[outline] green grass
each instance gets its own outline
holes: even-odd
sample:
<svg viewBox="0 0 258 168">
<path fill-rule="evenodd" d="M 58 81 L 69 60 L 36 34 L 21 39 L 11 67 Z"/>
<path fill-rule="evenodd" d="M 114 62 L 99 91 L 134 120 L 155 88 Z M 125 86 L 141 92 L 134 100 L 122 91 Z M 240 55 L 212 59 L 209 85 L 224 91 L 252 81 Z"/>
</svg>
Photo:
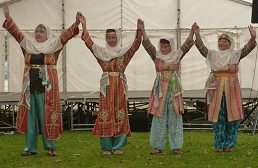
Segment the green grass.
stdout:
<svg viewBox="0 0 258 168">
<path fill-rule="evenodd" d="M 75 168 L 130 168 L 161 167 L 168 168 L 172 167 L 179 168 L 244 168 L 258 168 L 258 135 L 256 134 L 253 136 L 247 133 L 239 132 L 238 142 L 232 153 L 218 153 L 214 152 L 213 139 L 213 132 L 209 131 L 184 131 L 184 136 L 183 155 L 174 155 L 169 149 L 169 145 L 168 141 L 162 155 L 151 155 L 148 153 L 152 150 L 149 144 L 149 132 L 143 133 L 133 133 L 131 138 L 129 138 L 128 143 L 124 148 L 124 155 L 113 155 L 109 156 L 103 155 L 99 147 L 99 138 L 92 135 L 90 131 L 81 131 L 75 132 L 65 131 L 62 136 L 62 138 L 57 141 L 57 148 L 58 156 L 54 157 L 47 156 L 46 151 L 42 149 L 42 143 L 40 135 L 38 144 L 39 150 L 36 155 L 24 157 L 20 156 L 24 146 L 24 135 L 20 134 L 8 135 L 0 135 L 0 167 L 7 168 L 12 167 L 19 168 L 23 167 L 38 168 L 44 167 L 55 168 L 57 167 L 66 168 L 70 167 Z"/>
</svg>

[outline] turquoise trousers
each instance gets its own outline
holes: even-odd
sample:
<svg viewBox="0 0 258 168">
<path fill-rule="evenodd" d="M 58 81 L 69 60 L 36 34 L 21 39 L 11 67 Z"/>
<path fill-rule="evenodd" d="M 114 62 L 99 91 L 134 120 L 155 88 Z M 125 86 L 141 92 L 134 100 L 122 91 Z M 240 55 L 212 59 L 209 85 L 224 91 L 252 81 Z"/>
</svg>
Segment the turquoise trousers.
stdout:
<svg viewBox="0 0 258 168">
<path fill-rule="evenodd" d="M 119 137 L 104 137 L 106 138 L 101 137 L 100 139 L 100 143 L 101 149 L 105 151 L 109 150 L 109 151 L 113 150 L 117 150 L 122 148 L 123 147 L 127 144 L 127 135 L 126 134 Z"/>
<path fill-rule="evenodd" d="M 25 146 L 24 151 L 32 152 L 33 153 L 37 153 L 38 149 L 37 147 L 39 131 L 40 129 L 42 136 L 43 147 L 45 150 L 49 150 L 51 149 L 56 150 L 56 144 L 55 140 L 47 140 L 45 135 L 44 122 L 44 115 L 45 111 L 44 102 L 44 93 L 39 94 L 35 93 L 34 94 L 30 94 L 30 109 L 28 110 L 27 119 L 27 131 L 25 137 Z"/>
</svg>

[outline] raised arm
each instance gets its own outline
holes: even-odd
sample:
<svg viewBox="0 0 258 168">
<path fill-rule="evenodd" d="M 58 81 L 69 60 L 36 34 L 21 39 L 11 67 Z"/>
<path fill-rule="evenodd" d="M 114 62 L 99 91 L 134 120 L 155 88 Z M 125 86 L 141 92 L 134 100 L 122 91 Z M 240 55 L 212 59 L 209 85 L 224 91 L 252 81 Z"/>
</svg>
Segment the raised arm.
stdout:
<svg viewBox="0 0 258 168">
<path fill-rule="evenodd" d="M 251 25 L 249 26 L 248 27 L 249 31 L 251 36 L 250 41 L 252 45 L 256 45 L 256 29 L 252 27 L 254 26 Z"/>
<path fill-rule="evenodd" d="M 78 12 L 76 14 L 76 19 L 74 23 L 60 35 L 60 39 L 62 44 L 65 45 L 70 39 L 79 34 L 79 30 L 78 25 L 79 27 L 80 22 L 79 18 L 81 14 L 82 13 Z"/>
<path fill-rule="evenodd" d="M 189 35 L 186 40 L 189 41 L 193 41 L 194 32 L 195 22 L 191 27 L 191 29 Z"/>
<path fill-rule="evenodd" d="M 23 40 L 24 36 L 24 35 L 19 29 L 10 15 L 9 5 L 8 2 L 4 2 L 2 8 L 3 8 L 3 12 L 5 16 L 6 20 L 4 22 L 2 26 L 4 28 L 15 38 L 18 43 L 19 43 Z"/>
<path fill-rule="evenodd" d="M 142 45 L 143 45 L 145 49 L 148 53 L 153 61 L 155 60 L 156 54 L 156 50 L 155 48 L 151 43 L 146 32 L 145 28 L 144 21 L 143 21 L 140 19 L 139 18 L 138 28 L 141 32 L 143 37 Z"/>
<path fill-rule="evenodd" d="M 79 18 L 80 21 L 82 25 L 83 32 L 81 36 L 81 38 L 85 43 L 85 44 L 94 55 L 92 48 L 93 42 L 89 35 L 86 25 L 86 18 L 81 14 Z"/>
<path fill-rule="evenodd" d="M 139 48 L 141 44 L 142 38 L 142 34 L 140 30 L 140 19 L 138 19 L 137 22 L 137 27 L 136 34 L 134 40 L 134 41 L 131 47 L 125 54 L 124 60 L 124 64 L 128 64 L 131 59 L 134 55 L 135 53 Z"/>
<path fill-rule="evenodd" d="M 149 40 L 149 39 L 146 33 L 145 28 L 144 21 L 143 21 L 140 19 L 138 19 L 137 27 L 141 32 L 143 37 L 143 41 L 145 41 Z"/>
<path fill-rule="evenodd" d="M 251 36 L 250 40 L 248 42 L 241 51 L 241 55 L 240 59 L 244 58 L 246 56 L 255 48 L 257 44 L 256 39 L 256 30 L 257 29 L 253 28 L 253 26 L 249 25 L 251 26 L 248 26 L 249 31 Z"/>
<path fill-rule="evenodd" d="M 6 20 L 9 20 L 10 16 L 9 3 L 8 2 L 4 2 L 2 8 L 3 8 L 3 12 L 5 16 Z"/>
<path fill-rule="evenodd" d="M 197 23 L 194 23 L 193 26 L 193 31 L 196 37 L 196 39 L 195 44 L 199 51 L 202 55 L 203 56 L 206 58 L 208 51 L 207 47 L 203 44 L 200 34 L 200 29 Z"/>
<path fill-rule="evenodd" d="M 184 56 L 190 49 L 194 44 L 193 35 L 194 37 L 194 24 L 193 24 L 190 31 L 189 35 L 183 44 L 180 48 L 183 52 L 183 55 L 182 53 L 181 60 Z"/>
</svg>

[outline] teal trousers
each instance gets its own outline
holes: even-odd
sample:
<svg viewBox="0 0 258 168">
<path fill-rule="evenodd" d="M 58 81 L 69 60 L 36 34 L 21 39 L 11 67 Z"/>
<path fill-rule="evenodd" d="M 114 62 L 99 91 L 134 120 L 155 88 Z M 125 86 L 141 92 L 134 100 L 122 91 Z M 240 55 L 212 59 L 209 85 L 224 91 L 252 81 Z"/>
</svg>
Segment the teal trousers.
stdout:
<svg viewBox="0 0 258 168">
<path fill-rule="evenodd" d="M 34 94 L 30 94 L 30 109 L 28 110 L 27 119 L 27 131 L 25 137 L 25 146 L 24 151 L 32 152 L 33 153 L 37 153 L 38 149 L 37 147 L 39 131 L 40 129 L 42 136 L 43 147 L 45 150 L 49 150 L 51 149 L 56 150 L 56 144 L 55 140 L 47 140 L 45 135 L 44 122 L 44 115 L 45 111 L 44 102 L 44 93 L 39 94 L 35 93 Z"/>
<path fill-rule="evenodd" d="M 109 151 L 121 149 L 123 147 L 127 144 L 127 135 L 126 134 L 119 137 L 104 137 L 106 138 L 101 137 L 100 139 L 100 143 L 101 149 L 105 151 L 109 150 Z"/>
<path fill-rule="evenodd" d="M 237 120 L 229 122 L 227 116 L 227 112 L 226 103 L 225 94 L 223 94 L 222 99 L 221 106 L 219 114 L 218 121 L 217 122 L 213 122 L 212 127 L 213 125 L 214 137 L 214 143 L 215 149 L 232 148 L 236 145 L 237 141 L 238 133 L 238 129 L 240 124 L 240 120 Z"/>
</svg>

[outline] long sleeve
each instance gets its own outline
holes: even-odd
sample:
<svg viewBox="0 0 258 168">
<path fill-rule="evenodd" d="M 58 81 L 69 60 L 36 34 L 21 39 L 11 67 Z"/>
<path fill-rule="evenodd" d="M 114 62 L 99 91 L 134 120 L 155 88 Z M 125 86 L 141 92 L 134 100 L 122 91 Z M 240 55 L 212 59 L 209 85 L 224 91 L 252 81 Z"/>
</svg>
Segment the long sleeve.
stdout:
<svg viewBox="0 0 258 168">
<path fill-rule="evenodd" d="M 86 32 L 81 35 L 81 39 L 86 43 L 84 44 L 88 47 L 86 48 L 90 48 L 88 49 L 93 53 L 92 47 L 93 43 L 93 42 L 87 30 Z"/>
<path fill-rule="evenodd" d="M 156 49 L 152 43 L 151 43 L 149 39 L 146 41 L 142 41 L 142 44 L 145 49 L 150 56 L 153 61 L 155 60 L 156 54 Z"/>
<path fill-rule="evenodd" d="M 245 57 L 257 46 L 257 42 L 255 40 L 254 44 L 250 39 L 248 42 L 241 51 L 241 54 L 240 59 L 244 58 Z"/>
<path fill-rule="evenodd" d="M 206 58 L 208 53 L 208 49 L 203 43 L 201 39 L 200 40 L 196 40 L 195 43 L 195 44 L 199 51 L 202 55 L 203 56 Z"/>
<path fill-rule="evenodd" d="M 59 38 L 60 38 L 62 44 L 65 45 L 70 39 L 79 34 L 79 30 L 78 26 L 75 26 L 75 24 L 73 24 L 61 34 Z"/>
<path fill-rule="evenodd" d="M 15 38 L 18 43 L 20 43 L 23 39 L 25 37 L 23 33 L 20 30 L 12 18 L 11 18 L 7 20 L 6 19 L 2 26 L 4 28 Z"/>
<path fill-rule="evenodd" d="M 130 59 L 131 60 L 135 53 L 139 48 L 141 44 L 142 36 L 141 31 L 137 30 L 135 38 L 133 43 L 131 47 L 125 54 L 126 65 L 128 62 L 129 64 Z"/>
<path fill-rule="evenodd" d="M 194 44 L 194 41 L 187 38 L 186 40 L 181 47 L 180 47 L 183 52 L 183 56 L 182 54 L 181 59 L 183 58 L 185 54 L 189 51 Z"/>
</svg>

